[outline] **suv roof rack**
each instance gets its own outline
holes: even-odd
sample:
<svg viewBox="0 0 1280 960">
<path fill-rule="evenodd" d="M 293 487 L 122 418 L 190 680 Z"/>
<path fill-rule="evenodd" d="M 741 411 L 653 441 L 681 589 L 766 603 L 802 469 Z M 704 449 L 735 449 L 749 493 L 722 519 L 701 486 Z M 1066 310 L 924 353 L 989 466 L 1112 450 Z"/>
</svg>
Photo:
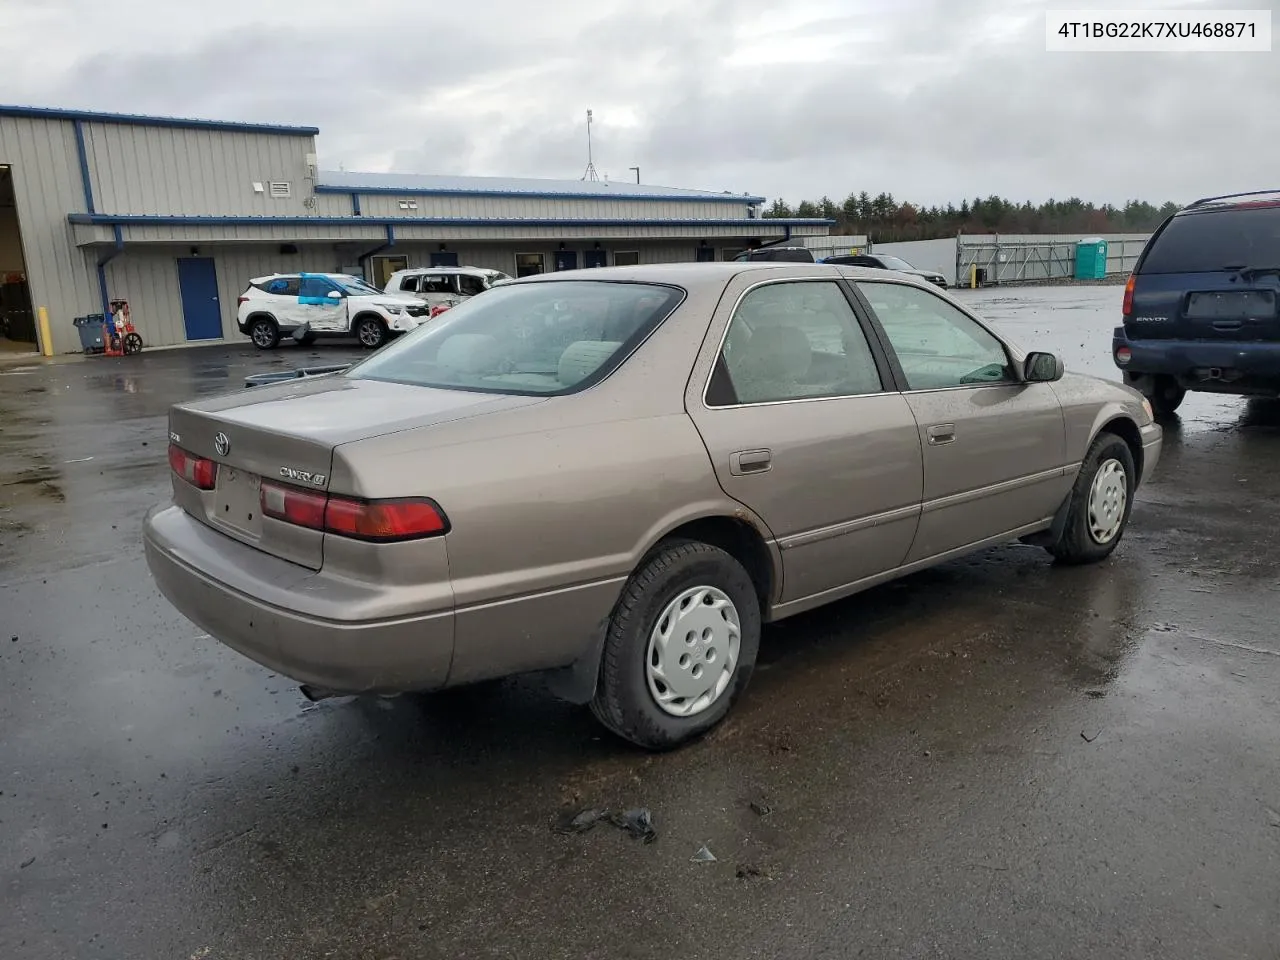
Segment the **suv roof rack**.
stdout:
<svg viewBox="0 0 1280 960">
<path fill-rule="evenodd" d="M 1187 209 L 1195 208 L 1210 203 L 1218 201 L 1249 197 L 1256 197 L 1268 195 L 1273 195 L 1280 198 L 1280 189 L 1265 190 L 1253 191 L 1201 198 L 1188 205 Z"/>
</svg>

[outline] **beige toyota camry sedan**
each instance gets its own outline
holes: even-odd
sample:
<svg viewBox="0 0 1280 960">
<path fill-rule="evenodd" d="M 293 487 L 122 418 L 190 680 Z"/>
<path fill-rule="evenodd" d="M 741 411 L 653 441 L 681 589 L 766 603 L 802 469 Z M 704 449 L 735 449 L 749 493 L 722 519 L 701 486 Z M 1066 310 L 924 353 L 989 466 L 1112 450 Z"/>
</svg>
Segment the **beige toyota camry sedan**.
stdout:
<svg viewBox="0 0 1280 960">
<path fill-rule="evenodd" d="M 1057 356 L 1020 351 L 945 293 L 908 275 L 818 264 L 714 263 L 595 269 L 528 278 L 487 291 L 340 373 L 176 405 L 168 418 L 174 502 L 151 513 L 145 523 L 146 557 L 159 588 L 179 610 L 224 644 L 302 684 L 308 697 L 429 691 L 520 673 L 543 672 L 557 696 L 587 704 L 612 731 L 649 749 L 670 748 L 717 725 L 749 684 L 763 625 L 973 551 L 1015 539 L 1043 546 L 1061 563 L 1087 563 L 1107 558 L 1123 535 L 1136 487 L 1158 462 L 1162 434 L 1143 398 L 1128 387 L 1065 372 Z"/>
</svg>

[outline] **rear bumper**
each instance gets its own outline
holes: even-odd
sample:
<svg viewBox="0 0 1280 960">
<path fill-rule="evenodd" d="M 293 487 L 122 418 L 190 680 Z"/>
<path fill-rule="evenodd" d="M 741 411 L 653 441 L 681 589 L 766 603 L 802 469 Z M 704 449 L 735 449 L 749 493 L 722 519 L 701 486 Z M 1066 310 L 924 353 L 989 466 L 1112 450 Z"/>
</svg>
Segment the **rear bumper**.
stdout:
<svg viewBox="0 0 1280 960">
<path fill-rule="evenodd" d="M 292 679 L 342 693 L 390 693 L 441 688 L 448 676 L 454 645 L 454 616 L 452 610 L 408 617 L 374 620 L 358 619 L 360 609 L 378 605 L 378 588 L 324 575 L 268 555 L 226 537 L 197 522 L 177 506 L 155 509 L 144 521 L 144 547 L 149 568 L 162 594 L 182 613 L 216 639 L 253 660 Z"/>
<path fill-rule="evenodd" d="M 1113 332 L 1113 361 L 1124 374 L 1125 382 L 1141 389 L 1144 379 L 1157 376 L 1170 377 L 1187 389 L 1233 393 L 1275 394 L 1280 391 L 1280 342 L 1168 340 L 1130 340 L 1121 326 Z M 1132 357 L 1126 365 L 1115 361 L 1116 352 L 1122 347 L 1128 348 Z"/>
</svg>

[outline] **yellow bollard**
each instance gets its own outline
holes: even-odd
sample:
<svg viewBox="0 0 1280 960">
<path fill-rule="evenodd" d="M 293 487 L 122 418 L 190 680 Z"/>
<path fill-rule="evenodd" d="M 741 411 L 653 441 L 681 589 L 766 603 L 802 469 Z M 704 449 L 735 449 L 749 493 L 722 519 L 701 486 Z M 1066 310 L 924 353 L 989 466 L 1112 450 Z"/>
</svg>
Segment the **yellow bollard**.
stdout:
<svg viewBox="0 0 1280 960">
<path fill-rule="evenodd" d="M 52 357 L 54 353 L 47 309 L 43 306 L 38 307 L 38 315 L 39 337 L 42 355 L 46 357 Z"/>
<path fill-rule="evenodd" d="M 976 263 L 971 263 L 970 274 L 970 289 L 976 289 L 977 283 L 977 272 Z"/>
</svg>

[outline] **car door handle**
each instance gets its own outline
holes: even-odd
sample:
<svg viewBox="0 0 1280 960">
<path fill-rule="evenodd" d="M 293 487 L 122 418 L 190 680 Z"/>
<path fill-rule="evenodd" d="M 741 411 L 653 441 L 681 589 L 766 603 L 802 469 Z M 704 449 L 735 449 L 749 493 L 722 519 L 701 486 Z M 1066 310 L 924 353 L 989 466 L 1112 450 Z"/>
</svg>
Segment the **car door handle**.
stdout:
<svg viewBox="0 0 1280 960">
<path fill-rule="evenodd" d="M 927 433 L 929 443 L 933 445 L 939 445 L 954 442 L 956 435 L 955 427 L 954 423 L 945 423 L 928 426 Z"/>
<path fill-rule="evenodd" d="M 758 449 L 734 452 L 730 457 L 730 470 L 733 475 L 740 476 L 749 474 L 767 472 L 771 467 L 771 451 L 767 449 Z"/>
</svg>

